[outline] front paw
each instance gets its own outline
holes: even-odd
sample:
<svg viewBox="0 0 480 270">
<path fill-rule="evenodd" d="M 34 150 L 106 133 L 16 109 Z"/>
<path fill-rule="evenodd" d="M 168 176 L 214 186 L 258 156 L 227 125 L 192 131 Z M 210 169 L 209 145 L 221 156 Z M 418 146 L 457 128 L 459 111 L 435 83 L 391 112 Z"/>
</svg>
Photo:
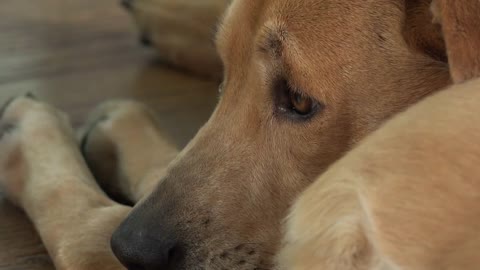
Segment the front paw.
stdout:
<svg viewBox="0 0 480 270">
<path fill-rule="evenodd" d="M 37 100 L 31 95 L 16 97 L 5 103 L 1 110 L 0 121 L 0 187 L 6 194 L 7 198 L 17 205 L 21 205 L 21 197 L 28 180 L 31 176 L 30 171 L 33 165 L 29 163 L 30 153 L 37 150 L 31 147 L 34 143 L 43 144 L 55 138 L 55 131 L 58 127 L 66 132 L 71 132 L 66 124 L 66 117 L 60 112 L 44 103 Z M 50 153 L 39 153 L 47 155 Z"/>
</svg>

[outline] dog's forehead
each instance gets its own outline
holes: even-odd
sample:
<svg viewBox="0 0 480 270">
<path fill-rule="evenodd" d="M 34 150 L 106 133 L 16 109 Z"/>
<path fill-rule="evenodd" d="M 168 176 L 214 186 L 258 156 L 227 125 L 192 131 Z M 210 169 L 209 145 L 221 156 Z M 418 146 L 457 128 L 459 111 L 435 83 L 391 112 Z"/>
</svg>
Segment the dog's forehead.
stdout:
<svg viewBox="0 0 480 270">
<path fill-rule="evenodd" d="M 303 89 L 330 89 L 343 73 L 338 71 L 339 67 L 347 69 L 352 67 L 351 62 L 365 63 L 359 59 L 368 54 L 369 49 L 374 47 L 375 36 L 371 30 L 373 25 L 383 22 L 382 11 L 390 12 L 391 3 L 398 0 L 351 0 L 347 1 L 331 0 L 238 0 L 233 2 L 226 14 L 217 38 L 218 51 L 224 63 L 226 78 L 231 74 L 236 74 L 230 77 L 245 79 L 253 69 L 245 68 L 255 66 L 268 73 L 273 68 L 284 70 L 292 80 Z M 310 78 L 318 78 L 318 74 L 322 74 L 322 80 L 313 80 Z"/>
<path fill-rule="evenodd" d="M 335 0 L 234 0 L 227 11 L 225 16 L 224 24 L 234 23 L 241 21 L 243 27 L 258 27 L 260 23 L 271 20 L 280 20 L 291 25 L 327 21 L 334 19 L 341 19 L 342 17 L 367 10 L 373 5 L 378 2 L 386 1 L 394 1 L 392 0 L 374 0 L 370 1 L 358 0 L 341 1 Z M 370 10 L 369 14 L 374 14 L 375 11 Z"/>
<path fill-rule="evenodd" d="M 312 36 L 319 31 L 326 33 L 335 33 L 331 30 L 342 24 L 343 17 L 351 17 L 366 10 L 369 4 L 361 1 L 307 0 L 238 0 L 233 2 L 227 11 L 217 36 L 217 42 L 221 48 L 228 47 L 229 43 L 234 43 L 236 48 L 241 47 L 241 42 L 250 43 L 254 40 L 242 40 L 242 37 L 254 38 L 260 36 L 264 38 L 261 42 L 267 44 L 276 44 L 271 40 L 281 38 L 282 34 L 286 32 L 293 33 L 300 33 L 300 35 L 290 35 L 293 36 L 302 37 L 302 33 L 310 32 Z M 348 31 L 348 28 L 343 27 L 343 31 Z"/>
</svg>

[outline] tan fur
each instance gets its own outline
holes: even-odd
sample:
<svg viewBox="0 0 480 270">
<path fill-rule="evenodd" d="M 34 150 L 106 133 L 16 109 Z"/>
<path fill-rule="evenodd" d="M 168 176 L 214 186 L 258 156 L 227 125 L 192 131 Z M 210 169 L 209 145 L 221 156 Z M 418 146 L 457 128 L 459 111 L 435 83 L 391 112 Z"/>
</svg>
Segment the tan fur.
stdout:
<svg viewBox="0 0 480 270">
<path fill-rule="evenodd" d="M 180 68 L 199 74 L 221 79 L 222 67 L 217 55 L 213 42 L 217 23 L 230 0 L 203 0 L 199 1 L 183 0 L 137 0 L 132 2 L 132 12 L 137 26 L 141 35 L 151 40 L 159 53 L 160 58 L 166 62 Z"/>
<path fill-rule="evenodd" d="M 131 202 L 136 202 L 150 193 L 157 181 L 143 181 L 150 177 L 160 179 L 164 173 L 166 167 L 179 152 L 174 145 L 165 138 L 157 125 L 154 113 L 139 102 L 121 100 L 107 102 L 101 105 L 92 112 L 86 125 L 81 135 L 85 136 L 82 149 L 87 162 L 95 177 L 103 189 L 117 200 L 126 199 Z"/>
<path fill-rule="evenodd" d="M 479 121 L 480 79 L 475 79 L 460 85 L 451 87 L 426 99 L 387 123 L 384 127 L 374 133 L 326 172 L 302 195 L 293 208 L 289 220 L 283 249 L 278 258 L 284 269 L 410 269 L 419 270 L 440 269 L 477 269 L 480 262 L 478 254 L 480 242 L 477 231 L 480 224 L 480 184 L 476 179 L 480 172 L 477 165 L 480 160 Z M 477 53 L 480 43 L 476 35 L 477 29 L 469 28 L 463 38 L 447 42 L 452 76 L 457 83 L 480 76 L 480 57 Z M 468 28 L 479 23 L 478 1 L 466 1 L 461 4 L 443 1 L 441 9 L 453 8 L 448 12 L 438 12 L 439 3 L 433 3 L 432 8 L 436 22 L 442 22 L 444 35 L 450 37 L 457 34 L 459 23 Z M 450 11 L 458 9 L 464 11 L 453 22 Z"/>
<path fill-rule="evenodd" d="M 280 256 L 281 263 L 288 269 L 477 269 L 480 262 L 478 252 L 480 241 L 477 231 L 480 224 L 480 184 L 477 179 L 480 156 L 480 144 L 477 138 L 480 130 L 476 124 L 479 120 L 480 79 L 453 87 L 429 98 L 392 120 L 338 162 L 302 195 L 293 209 L 288 226 L 285 247 Z"/>
<path fill-rule="evenodd" d="M 123 263 L 138 264 L 142 249 L 134 250 L 135 254 L 122 253 L 122 247 L 141 247 L 146 240 L 170 238 L 180 243 L 184 253 L 175 269 L 403 269 L 450 269 L 473 262 L 477 243 L 471 228 L 475 228 L 475 192 L 465 198 L 458 195 L 475 189 L 475 185 L 460 176 L 458 185 L 435 176 L 472 172 L 476 159 L 474 113 L 478 81 L 432 95 L 451 84 L 450 73 L 456 82 L 478 75 L 475 70 L 453 63 L 450 71 L 444 56 L 452 57 L 456 44 L 442 41 L 451 33 L 442 11 L 443 32 L 431 22 L 430 1 L 371 0 L 331 1 L 234 0 L 226 11 L 216 39 L 219 59 L 207 45 L 208 30 L 228 2 L 218 0 L 192 1 L 138 0 L 133 3 L 133 14 L 141 31 L 147 31 L 167 62 L 207 74 L 218 74 L 218 59 L 224 63 L 224 79 L 220 101 L 211 118 L 183 151 L 166 167 L 176 150 L 163 139 L 148 111 L 138 104 L 115 103 L 102 107 L 94 115 L 84 153 L 95 175 L 112 181 L 102 185 L 117 189 L 120 195 L 138 203 L 112 239 L 113 246 Z M 72 132 L 58 113 L 40 103 L 21 99 L 8 106 L 4 123 L 18 111 L 21 115 L 10 120 L 17 126 L 12 135 L 1 140 L 4 156 L 1 183 L 33 220 L 57 266 L 62 269 L 120 269 L 106 243 L 114 228 L 130 210 L 109 200 L 93 180 L 75 146 Z M 325 108 L 307 122 L 290 119 L 277 110 L 278 83 L 286 79 L 292 87 L 322 103 Z M 276 262 L 274 256 L 281 246 L 282 223 L 292 203 L 312 183 L 294 206 L 289 222 L 285 245 Z M 390 118 L 401 114 L 355 148 L 366 136 L 376 130 Z M 470 140 L 453 139 L 454 131 L 464 131 Z M 199 43 L 198 51 L 186 49 L 191 42 Z M 454 224 L 453 218 L 465 223 L 464 231 Z M 104 167 L 100 156 L 115 160 Z M 425 97 L 431 96 L 404 113 L 400 113 Z M 408 185 L 417 179 L 426 179 L 417 185 Z M 446 234 L 431 235 L 436 228 Z M 196 25 L 191 18 L 204 18 Z M 160 247 L 147 247 L 161 253 Z M 454 157 L 458 164 L 444 157 Z M 426 148 L 420 154 L 418 145 Z M 446 108 L 449 118 L 440 108 Z M 447 198 L 455 201 L 446 205 Z"/>
<path fill-rule="evenodd" d="M 50 107 L 29 98 L 17 98 L 5 109 L 1 123 L 3 127 L 10 126 L 7 132 L 2 134 L 0 157 L 0 184 L 5 188 L 12 200 L 22 207 L 33 222 L 53 260 L 57 269 L 121 269 L 121 265 L 115 260 L 108 244 L 112 231 L 128 213 L 129 209 L 119 205 L 108 199 L 97 185 L 87 169 L 77 148 L 72 131 L 64 115 Z"/>
<path fill-rule="evenodd" d="M 480 43 L 480 1 L 472 0 L 463 1 L 447 0 L 435 0 L 432 7 L 433 12 L 437 18 L 436 21 L 442 25 L 445 39 L 448 49 L 448 56 L 453 79 L 457 82 L 462 82 L 475 77 L 480 73 L 480 51 L 478 47 Z"/>
<path fill-rule="evenodd" d="M 203 267 L 215 269 L 219 265 L 235 270 L 237 261 L 243 260 L 252 265 L 262 268 L 273 268 L 272 255 L 279 249 L 282 221 L 293 199 L 330 165 L 387 119 L 427 95 L 448 85 L 450 81 L 447 65 L 429 50 L 425 51 L 425 44 L 436 44 L 438 40 L 430 40 L 421 33 L 429 33 L 424 27 L 431 28 L 430 2 L 406 3 L 388 0 L 362 1 L 271 1 L 234 1 L 227 11 L 217 36 L 216 44 L 225 69 L 225 77 L 221 99 L 212 117 L 173 163 L 155 191 L 142 203 L 136 206 L 129 218 L 121 227 L 121 231 L 153 236 L 170 229 L 169 223 L 181 224 L 171 233 L 185 245 L 192 246 L 185 255 L 185 261 L 177 268 L 186 269 L 198 265 L 197 254 L 208 257 Z M 276 82 L 282 78 L 307 95 L 323 103 L 326 109 L 306 123 L 296 123 L 277 114 L 274 97 L 277 93 Z M 254 252 L 254 257 L 235 249 L 247 244 Z M 134 244 L 143 242 L 140 237 L 124 241 Z M 419 20 L 418 9 L 427 17 Z M 169 211 L 167 205 L 175 205 L 175 211 Z M 210 221 L 208 227 L 201 226 L 204 220 Z M 118 240 L 116 246 L 129 245 Z M 164 227 L 154 224 L 165 223 Z"/>
</svg>

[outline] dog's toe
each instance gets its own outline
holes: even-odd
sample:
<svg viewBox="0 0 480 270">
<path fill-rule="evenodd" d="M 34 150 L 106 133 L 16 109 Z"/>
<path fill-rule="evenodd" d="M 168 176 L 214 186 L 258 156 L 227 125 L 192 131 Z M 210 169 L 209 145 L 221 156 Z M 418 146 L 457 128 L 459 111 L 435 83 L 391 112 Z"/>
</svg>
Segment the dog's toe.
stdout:
<svg viewBox="0 0 480 270">
<path fill-rule="evenodd" d="M 100 117 L 95 119 L 90 122 L 80 131 L 80 136 L 79 134 L 80 140 L 80 148 L 83 155 L 85 156 L 87 152 L 87 148 L 91 137 L 93 132 L 101 122 L 103 122 L 109 118 L 105 115 L 101 115 Z"/>
<path fill-rule="evenodd" d="M 86 122 L 83 127 L 79 130 L 78 134 L 79 141 L 81 142 L 82 148 L 86 145 L 93 131 L 94 131 L 104 123 L 108 122 L 109 119 L 114 118 L 119 115 L 126 111 L 136 107 L 143 107 L 143 105 L 139 103 L 134 101 L 124 100 L 113 100 L 101 104 L 90 113 Z"/>
<path fill-rule="evenodd" d="M 14 125 L 8 122 L 12 122 L 10 111 L 16 111 L 16 109 L 12 109 L 13 107 L 17 107 L 18 103 L 22 103 L 21 107 L 26 107 L 22 105 L 24 105 L 28 106 L 31 101 L 37 101 L 38 99 L 33 93 L 30 92 L 26 93 L 26 94 L 14 97 L 9 98 L 0 108 L 0 117 L 1 123 L 0 134 L 2 134 L 7 130 L 11 130 L 11 126 L 13 126 Z"/>
<path fill-rule="evenodd" d="M 17 97 L 13 97 L 9 99 L 2 105 L 2 107 L 0 109 L 0 119 L 2 119 L 7 109 L 10 105 L 16 98 Z"/>
<path fill-rule="evenodd" d="M 122 100 L 105 102 L 97 107 L 90 115 L 86 123 L 79 133 L 80 145 L 81 151 L 91 171 L 97 180 L 102 189 L 113 199 L 124 204 L 132 205 L 128 198 L 127 191 L 122 187 L 121 180 L 117 179 L 119 173 L 118 154 L 119 145 L 126 142 L 120 142 L 116 139 L 117 135 L 127 131 L 136 129 L 135 124 L 143 119 L 151 117 L 150 112 L 146 106 L 136 101 Z"/>
</svg>

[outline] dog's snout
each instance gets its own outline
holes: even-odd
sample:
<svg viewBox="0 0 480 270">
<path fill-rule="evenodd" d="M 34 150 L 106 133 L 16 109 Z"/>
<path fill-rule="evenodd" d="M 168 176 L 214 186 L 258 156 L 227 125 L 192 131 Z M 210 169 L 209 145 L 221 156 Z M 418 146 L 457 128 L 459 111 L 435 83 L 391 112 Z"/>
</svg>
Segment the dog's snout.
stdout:
<svg viewBox="0 0 480 270">
<path fill-rule="evenodd" d="M 132 10 L 133 8 L 133 0 L 121 0 L 120 2 L 122 6 L 126 8 L 128 10 Z"/>
<path fill-rule="evenodd" d="M 145 231 L 142 227 L 137 228 L 131 225 L 127 220 L 113 235 L 111 241 L 112 250 L 121 263 L 130 270 L 147 270 L 170 269 L 175 269 L 182 255 L 182 251 L 174 237 L 167 235 L 152 235 Z"/>
</svg>

